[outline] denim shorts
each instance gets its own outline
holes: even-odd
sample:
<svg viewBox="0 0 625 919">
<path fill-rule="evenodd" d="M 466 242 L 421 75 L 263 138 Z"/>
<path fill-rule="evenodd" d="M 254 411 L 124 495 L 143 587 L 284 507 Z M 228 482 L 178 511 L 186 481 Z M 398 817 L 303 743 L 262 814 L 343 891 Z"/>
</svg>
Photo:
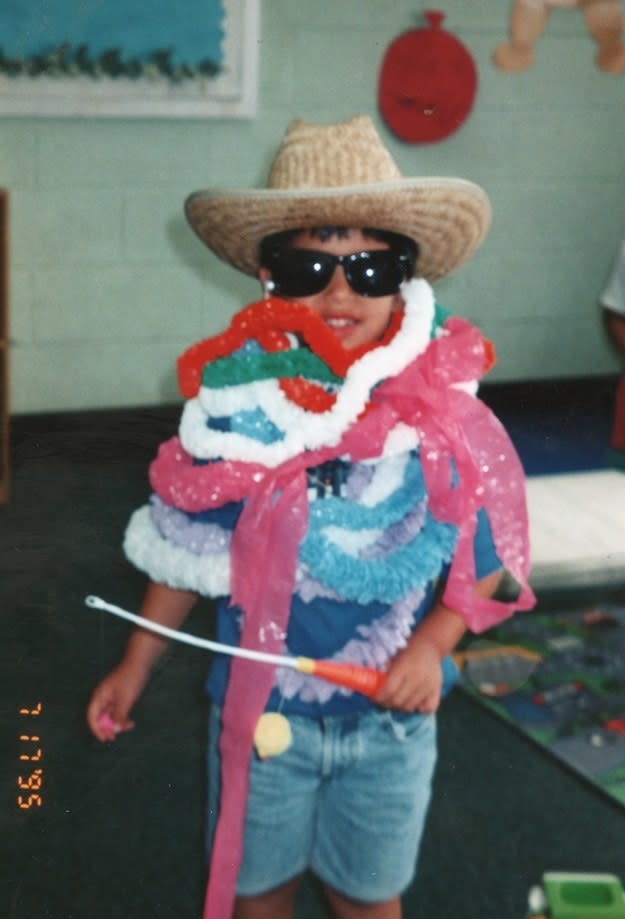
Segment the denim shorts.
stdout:
<svg viewBox="0 0 625 919">
<path fill-rule="evenodd" d="M 368 713 L 318 719 L 289 715 L 293 741 L 287 752 L 263 761 L 254 753 L 252 760 L 242 863 L 237 884 L 237 893 L 246 897 L 268 892 L 310 869 L 320 880 L 342 895 L 366 903 L 384 902 L 403 892 L 412 880 L 429 801 L 436 756 L 436 716 L 376 710 Z M 220 711 L 212 708 L 209 750 L 209 841 L 214 830 L 219 796 L 219 755 L 217 749 Z"/>
</svg>

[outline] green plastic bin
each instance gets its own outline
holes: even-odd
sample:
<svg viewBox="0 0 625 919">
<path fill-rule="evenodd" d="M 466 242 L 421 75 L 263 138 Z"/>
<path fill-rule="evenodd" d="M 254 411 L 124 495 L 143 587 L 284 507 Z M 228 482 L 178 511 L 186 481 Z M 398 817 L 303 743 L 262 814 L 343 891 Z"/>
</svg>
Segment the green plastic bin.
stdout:
<svg viewBox="0 0 625 919">
<path fill-rule="evenodd" d="M 619 877 L 609 874 L 574 873 L 568 872 L 546 872 L 543 876 L 542 881 L 548 904 L 550 919 L 625 919 L 625 895 Z"/>
</svg>

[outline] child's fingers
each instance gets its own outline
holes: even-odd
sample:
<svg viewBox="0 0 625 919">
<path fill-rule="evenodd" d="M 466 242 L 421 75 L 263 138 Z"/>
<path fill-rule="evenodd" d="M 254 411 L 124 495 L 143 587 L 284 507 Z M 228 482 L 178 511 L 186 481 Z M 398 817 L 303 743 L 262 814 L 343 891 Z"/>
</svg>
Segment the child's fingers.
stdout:
<svg viewBox="0 0 625 919">
<path fill-rule="evenodd" d="M 134 729 L 134 723 L 128 719 L 118 719 L 109 710 L 104 710 L 98 714 L 94 714 L 87 719 L 91 730 L 98 740 L 105 742 L 114 740 L 118 734 Z"/>
<path fill-rule="evenodd" d="M 116 694 L 108 685 L 104 684 L 95 690 L 87 709 L 87 722 L 91 731 L 98 740 L 104 742 L 113 740 L 119 733 L 132 729 L 135 724 L 128 719 L 128 706 L 121 705 Z"/>
<path fill-rule="evenodd" d="M 423 714 L 433 714 L 438 710 L 441 699 L 441 692 L 437 689 L 426 694 L 420 702 L 417 708 L 418 711 Z"/>
<path fill-rule="evenodd" d="M 418 711 L 427 714 L 435 712 L 440 704 L 440 687 L 438 681 L 408 679 L 394 674 L 394 678 L 390 678 L 376 695 L 374 701 L 383 707 L 396 709 L 408 712 Z"/>
<path fill-rule="evenodd" d="M 99 741 L 104 742 L 114 740 L 119 732 L 119 728 L 113 720 L 111 716 L 106 710 L 100 713 L 92 715 L 87 719 L 89 728 L 93 734 Z"/>
<path fill-rule="evenodd" d="M 105 740 L 104 729 L 99 723 L 100 717 L 109 705 L 97 689 L 92 695 L 87 707 L 86 716 L 86 720 L 89 728 L 94 735 L 100 740 Z"/>
<path fill-rule="evenodd" d="M 409 687 L 402 680 L 393 680 L 390 685 L 385 684 L 375 697 L 375 701 L 380 705 L 386 708 L 393 708 L 403 710 L 408 706 L 413 693 Z"/>
<path fill-rule="evenodd" d="M 88 712 L 87 721 L 88 726 L 91 732 L 99 741 L 104 742 L 114 739 L 115 733 L 112 720 L 107 712 L 96 713 Z"/>
<path fill-rule="evenodd" d="M 115 719 L 107 710 L 98 717 L 98 727 L 105 740 L 110 741 L 114 740 L 118 734 L 134 729 L 134 723 L 128 719 L 121 720 Z"/>
<path fill-rule="evenodd" d="M 391 668 L 384 683 L 374 700 L 386 708 L 395 708 L 407 711 L 421 695 L 421 681 L 399 667 Z"/>
<path fill-rule="evenodd" d="M 99 715 L 97 723 L 100 739 L 109 741 L 114 739 L 120 731 L 117 725 L 113 720 L 108 712 L 104 711 Z"/>
<path fill-rule="evenodd" d="M 133 729 L 135 725 L 135 722 L 128 718 L 128 713 L 129 705 L 120 706 L 114 707 L 110 713 L 110 717 L 115 733 L 122 733 Z"/>
</svg>

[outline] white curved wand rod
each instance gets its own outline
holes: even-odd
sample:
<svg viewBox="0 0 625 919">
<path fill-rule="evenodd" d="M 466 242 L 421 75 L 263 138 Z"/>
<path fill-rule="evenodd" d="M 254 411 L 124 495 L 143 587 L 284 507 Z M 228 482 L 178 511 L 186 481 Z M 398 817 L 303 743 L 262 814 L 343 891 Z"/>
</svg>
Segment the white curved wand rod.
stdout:
<svg viewBox="0 0 625 919">
<path fill-rule="evenodd" d="M 298 665 L 298 658 L 267 653 L 228 645 L 207 639 L 165 626 L 129 612 L 96 596 L 88 595 L 85 599 L 85 604 L 91 608 L 106 611 L 131 622 L 140 627 L 177 641 L 203 649 L 265 663 L 297 669 Z"/>
</svg>

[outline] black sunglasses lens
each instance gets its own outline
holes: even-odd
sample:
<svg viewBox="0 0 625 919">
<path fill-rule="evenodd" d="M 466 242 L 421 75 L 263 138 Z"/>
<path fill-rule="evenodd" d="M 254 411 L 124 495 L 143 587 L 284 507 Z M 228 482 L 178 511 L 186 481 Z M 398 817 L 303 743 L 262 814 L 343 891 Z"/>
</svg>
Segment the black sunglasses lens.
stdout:
<svg viewBox="0 0 625 919">
<path fill-rule="evenodd" d="M 329 283 L 335 267 L 335 260 L 332 256 L 310 250 L 300 249 L 290 249 L 282 251 L 266 265 L 270 271 L 276 294 L 291 297 L 301 297 L 314 295 L 322 291 Z"/>
<path fill-rule="evenodd" d="M 265 261 L 271 274 L 276 295 L 296 298 L 314 295 L 321 292 L 329 284 L 337 264 L 341 262 L 348 283 L 357 295 L 371 298 L 391 295 L 397 293 L 401 283 L 407 275 L 407 267 L 397 253 L 391 250 L 376 250 L 357 253 L 339 258 L 331 254 L 312 250 L 294 248 L 283 250 Z"/>
<path fill-rule="evenodd" d="M 361 296 L 368 297 L 381 297 L 397 293 L 406 273 L 399 256 L 391 250 L 376 250 L 368 252 L 359 253 L 348 259 L 343 263 L 347 279 L 353 290 Z"/>
</svg>

